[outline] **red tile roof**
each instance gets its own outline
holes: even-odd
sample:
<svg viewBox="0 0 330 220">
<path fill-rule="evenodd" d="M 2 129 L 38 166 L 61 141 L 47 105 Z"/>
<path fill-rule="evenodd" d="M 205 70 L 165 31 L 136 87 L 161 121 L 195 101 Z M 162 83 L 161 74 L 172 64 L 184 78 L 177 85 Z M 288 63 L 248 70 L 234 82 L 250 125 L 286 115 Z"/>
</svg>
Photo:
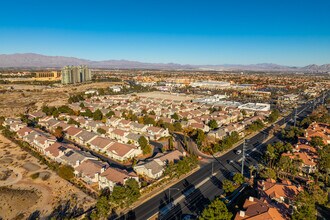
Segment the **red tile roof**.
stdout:
<svg viewBox="0 0 330 220">
<path fill-rule="evenodd" d="M 125 131 L 124 131 L 120 129 L 116 129 L 111 132 L 114 133 L 116 135 L 124 137 L 125 135 Z"/>
<path fill-rule="evenodd" d="M 52 156 L 56 157 L 59 156 L 59 153 L 61 149 L 60 150 L 61 146 L 63 148 L 78 149 L 78 148 L 72 145 L 69 145 L 58 142 L 56 142 L 49 147 L 45 149 L 45 152 L 49 152 Z"/>
<path fill-rule="evenodd" d="M 99 161 L 93 160 L 86 160 L 83 162 L 77 167 L 74 169 L 80 173 L 82 173 L 87 176 L 93 178 L 94 178 L 96 173 L 101 173 L 102 166 L 103 167 L 107 167 L 107 165 Z"/>
<path fill-rule="evenodd" d="M 283 153 L 282 156 L 286 156 L 292 159 L 301 159 L 303 164 L 311 166 L 315 166 L 316 164 L 313 159 L 313 158 L 309 156 L 306 152 L 295 152 L 291 153 Z"/>
<path fill-rule="evenodd" d="M 157 133 L 161 131 L 163 129 L 158 127 L 152 126 L 148 127 L 147 130 L 149 130 L 155 133 Z"/>
<path fill-rule="evenodd" d="M 278 183 L 274 180 L 271 180 L 269 179 L 265 181 L 259 181 L 258 184 L 259 189 L 265 192 L 265 194 L 271 198 L 281 198 L 281 197 L 290 199 L 294 199 L 294 198 L 300 191 L 300 189 L 293 185 L 287 183 L 289 182 Z"/>
<path fill-rule="evenodd" d="M 98 137 L 96 138 L 93 140 L 92 140 L 90 144 L 102 149 L 106 147 L 110 144 L 114 142 L 112 141 L 108 138 L 100 137 Z"/>
<path fill-rule="evenodd" d="M 198 123 L 191 123 L 191 125 L 190 126 L 194 128 L 204 129 L 204 124 Z"/>
<path fill-rule="evenodd" d="M 132 151 L 130 150 L 137 148 L 134 145 L 124 144 L 117 142 L 114 143 L 107 148 L 107 151 L 110 151 L 115 154 L 122 157 L 126 155 L 129 151 Z"/>
<path fill-rule="evenodd" d="M 330 126 L 329 124 L 319 123 L 312 123 L 306 130 L 306 134 L 307 140 L 311 141 L 311 137 L 315 137 L 317 136 L 322 138 L 324 142 L 324 144 L 328 144 L 330 141 Z"/>
<path fill-rule="evenodd" d="M 286 217 L 282 215 L 279 211 L 266 200 L 261 200 L 251 197 L 250 198 L 246 200 L 243 206 L 243 208 L 247 211 L 242 211 L 237 213 L 235 217 L 235 220 L 251 219 L 256 220 L 282 220 L 286 219 Z"/>
<path fill-rule="evenodd" d="M 126 171 L 117 169 L 110 167 L 109 168 L 104 171 L 104 172 L 99 175 L 103 177 L 104 177 L 110 181 L 114 182 L 115 183 L 119 183 L 123 185 L 124 185 L 125 180 L 130 177 L 136 177 L 136 174 L 134 173 L 129 173 Z"/>
<path fill-rule="evenodd" d="M 18 135 L 22 137 L 25 136 L 26 132 L 27 134 L 32 132 L 33 130 L 31 128 L 27 127 L 25 127 L 21 128 L 21 129 L 17 131 Z"/>
<path fill-rule="evenodd" d="M 72 127 L 69 127 L 66 131 L 67 134 L 71 136 L 72 136 L 76 135 L 82 131 L 82 129 L 71 126 Z"/>
</svg>

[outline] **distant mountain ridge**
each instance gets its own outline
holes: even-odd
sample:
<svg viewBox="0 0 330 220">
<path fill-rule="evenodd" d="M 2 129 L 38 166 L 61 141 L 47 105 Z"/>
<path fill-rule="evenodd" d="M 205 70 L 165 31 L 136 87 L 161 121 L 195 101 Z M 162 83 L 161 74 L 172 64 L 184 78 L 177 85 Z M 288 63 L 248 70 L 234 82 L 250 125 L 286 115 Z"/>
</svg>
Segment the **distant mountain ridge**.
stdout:
<svg viewBox="0 0 330 220">
<path fill-rule="evenodd" d="M 314 72 L 330 72 L 330 64 L 318 65 L 313 64 L 303 67 L 294 67 L 279 65 L 271 63 L 266 63 L 246 65 L 233 64 L 213 65 L 185 65 L 173 63 L 148 63 L 135 61 L 121 60 L 114 60 L 94 61 L 86 59 L 82 59 L 73 57 L 57 56 L 49 56 L 32 53 L 18 53 L 16 54 L 0 54 L 0 68 L 60 68 L 67 65 L 87 65 L 92 68 L 126 69 L 155 69 L 166 70 L 164 69 L 173 70 L 183 69 L 190 70 L 231 70 L 264 71 L 281 71 Z"/>
<path fill-rule="evenodd" d="M 11 67 L 16 68 L 60 68 L 67 65 L 87 65 L 92 68 L 107 68 L 130 69 L 182 69 L 193 69 L 194 67 L 187 65 L 183 65 L 171 63 L 166 64 L 162 63 L 145 63 L 136 61 L 120 60 L 116 60 L 94 61 L 85 59 L 81 59 L 73 57 L 55 56 L 49 56 L 31 53 L 24 53 L 22 54 L 0 54 L 0 68 L 7 68 Z"/>
</svg>

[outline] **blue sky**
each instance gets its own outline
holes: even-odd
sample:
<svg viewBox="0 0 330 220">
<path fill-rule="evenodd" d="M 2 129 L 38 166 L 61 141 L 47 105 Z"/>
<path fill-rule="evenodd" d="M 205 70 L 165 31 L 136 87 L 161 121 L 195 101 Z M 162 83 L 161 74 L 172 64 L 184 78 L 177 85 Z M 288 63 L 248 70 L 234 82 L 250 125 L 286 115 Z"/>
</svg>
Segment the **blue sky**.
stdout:
<svg viewBox="0 0 330 220">
<path fill-rule="evenodd" d="M 201 0 L 197 1 L 191 0 L 97 0 L 90 1 L 78 0 L 4 0 L 1 1 L 0 26 L 0 54 L 21 53 L 29 52 L 53 55 L 71 56 L 95 60 L 116 59 L 123 59 L 147 62 L 171 62 L 185 64 L 250 64 L 267 62 L 288 65 L 302 66 L 314 63 L 319 64 L 330 63 L 330 0 Z"/>
</svg>

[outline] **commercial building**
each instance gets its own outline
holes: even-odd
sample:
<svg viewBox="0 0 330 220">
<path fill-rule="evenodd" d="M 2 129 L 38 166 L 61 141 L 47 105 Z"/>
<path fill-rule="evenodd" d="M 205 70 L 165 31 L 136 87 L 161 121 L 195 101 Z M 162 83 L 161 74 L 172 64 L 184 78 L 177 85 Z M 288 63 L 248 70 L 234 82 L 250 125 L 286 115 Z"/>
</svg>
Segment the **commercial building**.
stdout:
<svg viewBox="0 0 330 220">
<path fill-rule="evenodd" d="M 194 102 L 207 104 L 211 104 L 217 102 L 218 102 L 228 97 L 225 95 L 221 95 L 217 94 L 209 97 L 201 98 L 199 98 L 191 101 Z"/>
<path fill-rule="evenodd" d="M 231 107 L 236 108 L 242 105 L 242 103 L 233 101 L 220 100 L 222 101 L 219 101 L 211 104 L 215 107 Z"/>
<path fill-rule="evenodd" d="M 240 109 L 250 111 L 269 111 L 270 109 L 270 104 L 262 103 L 248 103 L 244 104 L 240 106 L 237 107 Z"/>
<path fill-rule="evenodd" d="M 194 82 L 190 84 L 193 87 L 197 87 L 209 89 L 221 89 L 226 88 L 231 86 L 230 82 L 214 81 L 201 81 L 199 82 Z"/>
<path fill-rule="evenodd" d="M 119 92 L 123 89 L 122 88 L 121 86 L 115 86 L 117 85 L 113 86 L 110 86 L 109 89 L 110 89 L 114 92 Z"/>
<path fill-rule="evenodd" d="M 36 72 L 36 76 L 34 77 L 39 78 L 58 78 L 62 75 L 57 71 L 53 71 L 49 72 Z"/>
<path fill-rule="evenodd" d="M 66 66 L 62 69 L 61 76 L 61 80 L 62 84 L 71 84 L 87 82 L 87 81 L 91 81 L 92 77 L 91 76 L 91 70 L 89 70 L 87 66 Z"/>
<path fill-rule="evenodd" d="M 55 81 L 60 80 L 61 74 L 60 72 L 56 71 L 51 71 L 47 72 L 36 72 L 35 75 L 34 79 L 38 81 Z"/>
</svg>

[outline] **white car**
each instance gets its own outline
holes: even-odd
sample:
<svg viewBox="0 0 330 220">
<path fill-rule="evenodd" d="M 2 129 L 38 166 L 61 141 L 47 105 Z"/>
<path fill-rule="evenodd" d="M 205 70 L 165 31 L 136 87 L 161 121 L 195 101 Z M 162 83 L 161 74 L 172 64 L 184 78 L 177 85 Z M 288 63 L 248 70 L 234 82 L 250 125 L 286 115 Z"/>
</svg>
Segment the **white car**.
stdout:
<svg viewBox="0 0 330 220">
<path fill-rule="evenodd" d="M 238 155 L 242 153 L 242 150 L 238 150 L 237 149 L 236 154 L 238 154 Z"/>
</svg>

